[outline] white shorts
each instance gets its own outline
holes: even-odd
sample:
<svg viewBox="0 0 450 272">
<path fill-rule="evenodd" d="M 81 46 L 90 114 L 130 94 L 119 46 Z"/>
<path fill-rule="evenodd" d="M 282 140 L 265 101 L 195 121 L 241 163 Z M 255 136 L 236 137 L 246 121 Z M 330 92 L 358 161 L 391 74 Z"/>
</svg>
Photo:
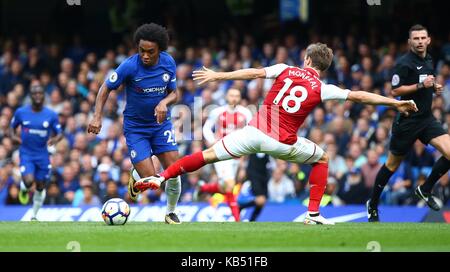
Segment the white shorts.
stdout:
<svg viewBox="0 0 450 272">
<path fill-rule="evenodd" d="M 221 161 L 214 163 L 214 167 L 216 171 L 217 175 L 219 179 L 219 184 L 223 185 L 225 181 L 230 180 L 236 180 L 237 171 L 239 166 L 239 160 L 235 159 L 231 159 L 233 160 L 227 160 Z"/>
<path fill-rule="evenodd" d="M 320 160 L 324 153 L 322 149 L 314 143 L 302 137 L 298 137 L 297 142 L 292 145 L 282 143 L 272 138 L 253 126 L 247 126 L 229 134 L 212 146 L 219 160 L 226 160 L 256 153 L 265 153 L 273 157 L 287 161 L 303 164 L 313 164 Z"/>
</svg>

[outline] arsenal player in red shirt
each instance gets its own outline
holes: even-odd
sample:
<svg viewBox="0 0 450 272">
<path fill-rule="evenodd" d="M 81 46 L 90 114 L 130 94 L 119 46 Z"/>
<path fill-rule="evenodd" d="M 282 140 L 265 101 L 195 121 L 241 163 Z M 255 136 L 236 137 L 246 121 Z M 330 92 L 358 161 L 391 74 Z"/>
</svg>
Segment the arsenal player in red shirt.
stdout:
<svg viewBox="0 0 450 272">
<path fill-rule="evenodd" d="M 279 64 L 259 69 L 243 69 L 231 72 L 216 72 L 205 68 L 199 71 L 194 71 L 194 79 L 200 82 L 199 84 L 220 80 L 248 80 L 258 78 L 270 78 L 275 80 L 256 116 L 251 121 L 248 126 L 230 133 L 210 148 L 181 158 L 159 175 L 143 178 L 135 182 L 134 186 L 137 190 L 158 189 L 162 182 L 186 172 L 192 172 L 207 164 L 239 157 L 255 153 L 265 153 L 277 158 L 291 162 L 312 165 L 312 170 L 309 178 L 310 186 L 310 200 L 304 224 L 335 224 L 319 214 L 319 206 L 326 187 L 328 175 L 328 157 L 324 151 L 314 143 L 302 137 L 297 137 L 297 131 L 307 117 L 318 104 L 328 100 L 347 100 L 359 103 L 390 106 L 395 108 L 400 112 L 406 115 L 411 111 L 415 112 L 418 110 L 414 101 L 400 101 L 367 92 L 346 90 L 320 81 L 320 74 L 328 69 L 333 59 L 333 51 L 324 44 L 317 43 L 309 45 L 306 51 L 303 68 Z"/>
<path fill-rule="evenodd" d="M 243 128 L 249 123 L 252 118 L 252 114 L 250 110 L 240 105 L 241 97 L 241 93 L 239 89 L 232 88 L 227 91 L 226 98 L 227 104 L 216 108 L 211 111 L 203 127 L 203 135 L 209 147 L 212 146 L 226 136 L 236 130 Z M 194 199 L 199 192 L 216 193 L 222 193 L 225 197 L 225 201 L 230 208 L 235 221 L 240 221 L 240 212 L 236 197 L 233 192 L 239 163 L 239 159 L 231 159 L 215 162 L 214 166 L 219 182 L 205 183 L 200 181 L 197 187 L 194 195 Z"/>
</svg>

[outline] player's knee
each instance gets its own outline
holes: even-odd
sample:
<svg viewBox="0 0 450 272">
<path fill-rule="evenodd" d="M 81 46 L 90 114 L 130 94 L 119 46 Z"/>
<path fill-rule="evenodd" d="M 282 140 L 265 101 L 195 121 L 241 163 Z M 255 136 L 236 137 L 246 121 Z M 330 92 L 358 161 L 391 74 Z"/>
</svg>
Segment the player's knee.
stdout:
<svg viewBox="0 0 450 272">
<path fill-rule="evenodd" d="M 329 161 L 329 156 L 327 155 L 328 154 L 324 152 L 324 153 L 320 159 L 317 163 L 328 163 Z"/>
<path fill-rule="evenodd" d="M 255 198 L 255 203 L 257 206 L 261 206 L 260 207 L 265 205 L 266 201 L 266 197 L 264 196 L 259 196 Z"/>
<path fill-rule="evenodd" d="M 212 147 L 207 149 L 202 152 L 203 154 L 204 159 L 206 163 L 210 164 L 211 163 L 217 162 L 218 160 L 217 156 L 213 148 Z"/>
<path fill-rule="evenodd" d="M 233 192 L 234 184 L 235 186 L 235 181 L 233 180 L 226 180 L 224 184 L 224 189 L 226 193 L 231 192 Z"/>
<path fill-rule="evenodd" d="M 443 149 L 443 153 L 442 155 L 448 160 L 450 160 L 450 147 L 445 146 Z"/>
<path fill-rule="evenodd" d="M 450 161 L 450 153 L 446 153 L 445 155 L 444 153 L 444 157 L 449 161 Z"/>
<path fill-rule="evenodd" d="M 140 178 L 145 177 L 153 176 L 156 174 L 152 159 L 151 158 L 147 158 L 143 160 L 136 163 L 133 163 L 133 165 L 137 173 L 137 174 L 133 172 L 133 176 L 136 180 L 137 176 L 142 177 Z"/>
<path fill-rule="evenodd" d="M 26 187 L 29 188 L 32 186 L 34 179 L 35 178 L 31 175 L 26 175 L 28 176 L 25 176 L 23 180 Z"/>
<path fill-rule="evenodd" d="M 44 190 L 45 186 L 44 182 L 37 182 L 36 185 L 36 190 L 40 192 Z"/>
<path fill-rule="evenodd" d="M 441 153 L 443 157 L 444 157 L 448 160 L 450 160 L 450 136 L 447 134 L 440 136 L 435 138 L 430 141 L 430 144 L 437 148 Z"/>
</svg>

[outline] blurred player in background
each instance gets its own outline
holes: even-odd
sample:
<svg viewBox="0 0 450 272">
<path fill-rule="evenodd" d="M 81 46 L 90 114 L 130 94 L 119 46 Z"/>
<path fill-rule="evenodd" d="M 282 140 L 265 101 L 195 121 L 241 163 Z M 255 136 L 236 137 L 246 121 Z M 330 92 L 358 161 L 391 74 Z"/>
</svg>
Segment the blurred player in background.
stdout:
<svg viewBox="0 0 450 272">
<path fill-rule="evenodd" d="M 401 96 L 401 100 L 414 100 L 418 106 L 419 111 L 413 114 L 408 118 L 398 115 L 393 125 L 388 158 L 386 162 L 379 171 L 376 177 L 371 199 L 367 203 L 368 222 L 379 222 L 378 206 L 379 200 L 384 188 L 407 154 L 413 148 L 414 142 L 418 139 L 424 144 L 431 144 L 443 155 L 434 165 L 432 171 L 423 185 L 417 187 L 415 191 L 416 195 L 426 202 L 429 207 L 434 210 L 439 210 L 440 206 L 436 202 L 431 194 L 434 185 L 450 168 L 450 137 L 442 127 L 441 123 L 433 116 L 432 111 L 433 94 L 442 95 L 443 86 L 435 83 L 433 59 L 427 52 L 427 48 L 431 42 L 427 29 L 420 25 L 414 25 L 409 32 L 409 43 L 411 51 L 398 60 L 392 79 L 392 91 L 395 96 Z"/>
<path fill-rule="evenodd" d="M 318 145 L 304 138 L 297 136 L 298 129 L 312 110 L 323 101 L 332 100 L 349 100 L 355 102 L 377 105 L 381 104 L 393 107 L 405 114 L 409 111 L 417 111 L 416 105 L 411 101 L 399 101 L 363 91 L 355 91 L 345 90 L 333 85 L 325 84 L 320 81 L 320 74 L 328 69 L 331 64 L 333 57 L 332 49 L 328 48 L 325 44 L 317 43 L 307 47 L 304 62 L 304 69 L 281 64 L 259 69 L 243 69 L 231 72 L 215 72 L 209 69 L 194 72 L 194 80 L 199 80 L 199 84 L 219 80 L 248 80 L 258 78 L 269 78 L 275 80 L 256 116 L 252 119 L 249 125 L 226 136 L 209 149 L 182 158 L 168 168 L 158 176 L 143 178 L 135 183 L 136 188 L 142 190 L 149 189 L 157 189 L 163 181 L 176 177 L 183 173 L 194 171 L 207 164 L 239 157 L 255 153 L 265 153 L 279 159 L 302 164 L 312 164 L 312 170 L 310 176 L 310 200 L 307 214 L 305 218 L 305 224 L 334 224 L 320 215 L 319 210 L 319 205 L 327 184 L 328 170 L 328 156 Z"/>
<path fill-rule="evenodd" d="M 209 147 L 212 146 L 221 139 L 235 130 L 245 127 L 249 123 L 252 118 L 252 113 L 246 108 L 238 104 L 241 102 L 241 91 L 233 88 L 228 90 L 226 97 L 227 105 L 215 109 L 210 112 L 208 118 L 203 127 L 203 134 Z M 236 183 L 236 177 L 239 164 L 239 159 L 232 159 L 214 163 L 215 170 L 219 179 L 219 183 L 200 183 L 197 189 L 199 192 L 216 193 L 221 193 L 225 195 L 225 201 L 228 205 L 236 222 L 240 221 L 239 210 L 236 197 L 233 193 L 233 189 Z"/>
<path fill-rule="evenodd" d="M 266 154 L 262 153 L 256 153 L 248 156 L 247 174 L 247 178 L 250 182 L 250 187 L 252 198 L 243 202 L 239 202 L 240 211 L 247 208 L 254 207 L 254 209 L 248 221 L 256 221 L 266 203 L 268 195 L 268 183 L 270 179 L 270 173 L 267 165 L 268 165 L 270 161 L 270 157 Z"/>
<path fill-rule="evenodd" d="M 169 106 L 177 101 L 176 66 L 174 59 L 165 51 L 168 46 L 169 37 L 166 28 L 153 23 L 139 26 L 134 35 L 134 41 L 138 48 L 139 53 L 132 56 L 123 61 L 115 71 L 109 77 L 101 87 L 97 95 L 94 116 L 87 129 L 88 132 L 98 134 L 101 128 L 103 108 L 110 91 L 118 88 L 124 83 L 127 100 L 126 107 L 123 113 L 124 117 L 124 132 L 130 157 L 134 167 L 131 171 L 128 192 L 132 200 L 136 202 L 139 192 L 134 190 L 133 183 L 141 177 L 155 175 L 155 168 L 151 158 L 154 154 L 166 169 L 178 159 L 178 150 L 170 117 L 167 113 Z M 176 207 L 181 191 L 181 182 L 179 176 L 167 180 L 165 188 L 167 196 L 167 206 L 165 222 L 169 224 L 177 224 L 181 223 L 175 212 Z"/>
<path fill-rule="evenodd" d="M 31 105 L 23 106 L 17 109 L 11 122 L 11 136 L 16 143 L 20 144 L 19 155 L 20 153 L 20 168 L 22 179 L 20 186 L 19 201 L 25 206 L 29 201 L 29 193 L 31 186 L 35 183 L 35 190 L 33 196 L 33 213 L 32 220 L 37 220 L 37 214 L 44 202 L 46 195 L 45 184 L 49 179 L 51 168 L 49 150 L 53 149 L 55 144 L 63 138 L 63 136 L 57 113 L 50 109 L 44 106 L 45 95 L 42 86 L 38 84 L 31 85 L 30 93 L 31 99 Z M 16 128 L 21 127 L 20 138 L 16 135 Z"/>
</svg>

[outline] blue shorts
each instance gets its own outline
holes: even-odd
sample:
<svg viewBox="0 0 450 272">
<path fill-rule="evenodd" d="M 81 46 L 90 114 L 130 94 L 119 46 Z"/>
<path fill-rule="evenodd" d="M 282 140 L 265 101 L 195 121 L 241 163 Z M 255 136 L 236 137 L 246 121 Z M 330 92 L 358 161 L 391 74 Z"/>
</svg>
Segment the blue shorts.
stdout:
<svg viewBox="0 0 450 272">
<path fill-rule="evenodd" d="M 139 163 L 139 162 L 152 156 L 167 152 L 178 150 L 174 135 L 174 130 L 170 121 L 167 121 L 160 125 L 150 126 L 143 130 L 124 129 L 126 141 L 128 148 L 128 153 L 133 164 Z"/>
<path fill-rule="evenodd" d="M 28 175 L 33 175 L 35 181 L 41 182 L 45 182 L 49 180 L 51 170 L 51 166 L 50 161 L 48 156 L 44 157 L 31 156 L 27 155 L 20 155 L 20 168 L 21 174 L 23 178 Z"/>
</svg>

